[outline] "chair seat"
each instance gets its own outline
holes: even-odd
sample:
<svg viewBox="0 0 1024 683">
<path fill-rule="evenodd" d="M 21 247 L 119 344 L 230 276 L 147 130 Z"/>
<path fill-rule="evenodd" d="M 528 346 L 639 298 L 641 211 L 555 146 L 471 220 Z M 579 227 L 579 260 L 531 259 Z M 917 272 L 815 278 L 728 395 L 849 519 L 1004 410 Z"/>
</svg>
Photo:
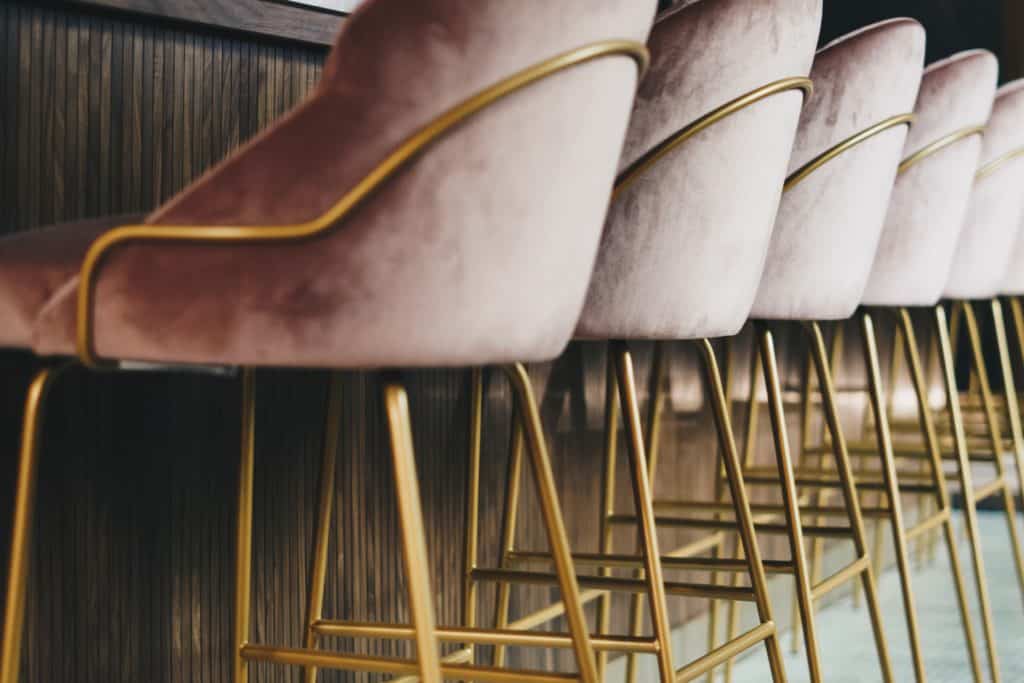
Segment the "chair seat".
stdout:
<svg viewBox="0 0 1024 683">
<path fill-rule="evenodd" d="M 64 223 L 40 229 L 17 233 L 0 239 L 0 347 L 29 349 L 34 347 L 37 318 L 48 302 L 61 292 L 75 276 L 90 245 L 99 235 L 116 226 L 140 222 L 143 217 L 121 215 Z M 67 353 L 74 353 L 74 320 L 68 327 L 71 334 L 57 345 Z"/>
</svg>

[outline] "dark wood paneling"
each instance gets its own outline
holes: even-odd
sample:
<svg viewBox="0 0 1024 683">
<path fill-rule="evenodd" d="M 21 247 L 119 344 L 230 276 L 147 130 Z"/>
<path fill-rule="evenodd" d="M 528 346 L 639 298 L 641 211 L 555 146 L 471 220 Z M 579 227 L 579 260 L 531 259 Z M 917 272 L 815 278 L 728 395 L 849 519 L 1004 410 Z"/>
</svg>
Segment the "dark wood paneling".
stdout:
<svg viewBox="0 0 1024 683">
<path fill-rule="evenodd" d="M 331 45 L 343 20 L 344 14 L 311 7 L 301 7 L 269 0 L 69 0 L 76 4 L 133 13 L 144 16 L 224 29 L 231 31 L 271 37 L 317 45 Z"/>
</svg>

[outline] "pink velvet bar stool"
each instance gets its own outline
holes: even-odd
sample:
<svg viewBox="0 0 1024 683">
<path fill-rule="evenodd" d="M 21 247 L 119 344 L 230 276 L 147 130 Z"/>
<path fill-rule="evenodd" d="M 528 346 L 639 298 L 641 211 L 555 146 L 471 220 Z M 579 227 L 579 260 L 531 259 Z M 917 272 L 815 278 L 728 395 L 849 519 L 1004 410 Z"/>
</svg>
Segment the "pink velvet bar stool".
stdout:
<svg viewBox="0 0 1024 683">
<path fill-rule="evenodd" d="M 966 216 L 982 147 L 982 135 L 988 122 L 997 85 L 998 63 L 994 55 L 984 50 L 969 50 L 935 63 L 926 68 L 915 108 L 916 121 L 909 134 L 882 236 L 862 303 L 869 312 L 892 323 L 890 382 L 883 398 L 879 386 L 871 383 L 872 401 L 892 409 L 896 384 L 903 364 L 914 390 L 916 419 L 900 419 L 895 415 L 882 417 L 894 437 L 881 461 L 902 466 L 891 470 L 902 495 L 918 497 L 918 516 L 912 526 L 904 523 L 899 505 L 874 512 L 879 524 L 887 521 L 892 528 L 897 561 L 907 600 L 905 611 L 913 635 L 912 650 L 917 670 L 923 675 L 922 644 L 918 642 L 915 611 L 910 586 L 909 540 L 918 539 L 919 555 L 929 530 L 941 529 L 945 540 L 974 680 L 984 681 L 984 669 L 977 650 L 971 613 L 957 546 L 945 462 L 956 465 L 952 480 L 960 486 L 990 670 L 998 677 L 998 661 L 978 528 L 971 469 L 965 446 L 946 428 L 952 421 L 940 413 L 938 423 L 932 409 L 927 367 L 921 356 L 914 317 L 925 318 L 933 342 L 930 360 L 941 369 L 945 392 L 955 402 L 957 394 L 952 356 L 939 350 L 949 348 L 946 312 L 939 304 Z M 860 481 L 877 478 L 878 442 L 866 440 L 849 442 L 850 453 L 862 456 L 861 465 L 873 464 L 874 472 L 865 467 L 857 472 Z M 876 537 L 873 560 L 877 572 L 882 569 L 884 544 Z"/>
<path fill-rule="evenodd" d="M 672 651 L 662 653 L 659 681 L 687 681 L 708 673 L 716 664 L 764 641 L 774 681 L 785 679 L 761 558 L 732 430 L 729 407 L 711 338 L 735 335 L 747 319 L 766 254 L 802 105 L 811 90 L 808 77 L 820 28 L 821 0 L 775 0 L 753 3 L 742 0 L 703 0 L 662 14 L 651 33 L 652 67 L 638 94 L 613 201 L 586 304 L 575 334 L 582 340 L 608 340 L 605 410 L 605 478 L 601 522 L 601 552 L 612 556 L 613 526 L 632 526 L 643 545 L 657 539 L 657 524 L 648 524 L 642 514 L 620 514 L 614 507 L 617 428 L 621 411 L 633 486 L 645 489 L 655 480 L 660 419 L 665 403 L 670 341 L 694 341 L 703 366 L 707 399 L 712 408 L 729 494 L 722 509 L 734 517 L 718 524 L 738 537 L 742 559 L 707 557 L 707 551 L 672 548 L 656 571 L 718 570 L 749 577 L 750 589 L 708 584 L 683 594 L 694 597 L 754 600 L 758 626 L 720 646 L 712 642 L 707 656 L 672 673 Z M 641 422 L 631 346 L 643 341 L 655 342 L 646 434 Z M 643 603 L 633 598 L 629 620 L 634 635 L 640 636 Z M 665 606 L 651 603 L 654 631 L 668 628 Z M 600 603 L 599 626 L 607 630 L 611 604 L 607 594 Z M 648 489 L 657 522 L 679 527 L 678 520 L 668 520 Z M 627 665 L 627 682 L 638 680 L 638 660 L 631 652 Z"/>
<path fill-rule="evenodd" d="M 502 0 L 367 0 L 343 25 L 318 87 L 304 103 L 145 218 L 111 218 L 31 232 L 0 240 L 0 345 L 33 350 L 48 361 L 28 389 L 20 456 L 3 635 L 1 683 L 17 683 L 28 573 L 36 460 L 47 392 L 68 363 L 125 371 L 159 368 L 241 369 L 242 428 L 233 652 L 234 682 L 245 682 L 251 661 L 304 666 L 311 681 L 320 667 L 416 676 L 429 683 L 449 679 L 499 681 L 599 680 L 533 391 L 522 362 L 552 359 L 566 346 L 582 309 L 638 79 L 647 61 L 646 38 L 654 16 L 655 0 L 577 0 L 510 2 Z M 366 625 L 326 619 L 321 615 L 331 519 L 341 386 L 335 375 L 330 393 L 316 545 L 303 649 L 250 643 L 255 384 L 253 368 L 264 366 L 348 369 L 503 365 L 513 388 L 547 530 L 569 633 L 559 634 L 476 629 L 471 608 L 463 625 L 437 629 L 405 389 L 395 372 L 382 375 L 383 401 L 390 432 L 411 625 Z M 499 669 L 473 662 L 473 643 L 535 644 L 572 650 L 578 670 L 570 674 Z M 325 635 L 414 641 L 415 659 L 339 654 L 318 649 Z M 456 659 L 440 660 L 439 639 L 467 644 Z M 473 556 L 466 575 L 468 601 L 480 579 Z M 474 370 L 474 411 L 480 412 L 482 370 Z M 471 467 L 479 467 L 479 429 L 473 431 L 476 441 Z M 485 580 L 516 581 L 512 574 Z"/>
<path fill-rule="evenodd" d="M 861 301 L 880 236 L 923 71 L 925 33 L 920 25 L 911 19 L 894 19 L 865 27 L 824 46 L 817 54 L 812 72 L 816 92 L 803 113 L 784 194 L 752 313 L 759 350 L 751 359 L 750 425 L 756 425 L 758 364 L 763 368 L 775 449 L 788 466 L 782 492 L 792 503 L 786 509 L 787 525 L 801 556 L 804 552 L 804 537 L 844 539 L 853 543 L 853 561 L 830 576 L 822 578 L 808 572 L 805 558 L 801 558 L 796 594 L 811 680 L 823 681 L 814 613 L 815 600 L 848 581 L 859 580 L 864 587 L 883 680 L 892 681 L 893 675 L 866 538 L 858 490 L 846 446 L 821 321 L 848 320 Z M 772 329 L 768 321 L 796 321 L 805 333 L 810 359 L 805 374 L 817 378 L 834 467 L 834 481 L 824 481 L 819 472 L 792 466 Z M 833 524 L 822 525 L 820 520 L 801 520 L 801 508 L 809 503 L 821 509 L 815 493 L 826 486 L 839 493 L 842 505 L 835 506 Z M 745 466 L 748 484 L 779 486 L 774 472 L 754 465 L 752 448 Z"/>
</svg>

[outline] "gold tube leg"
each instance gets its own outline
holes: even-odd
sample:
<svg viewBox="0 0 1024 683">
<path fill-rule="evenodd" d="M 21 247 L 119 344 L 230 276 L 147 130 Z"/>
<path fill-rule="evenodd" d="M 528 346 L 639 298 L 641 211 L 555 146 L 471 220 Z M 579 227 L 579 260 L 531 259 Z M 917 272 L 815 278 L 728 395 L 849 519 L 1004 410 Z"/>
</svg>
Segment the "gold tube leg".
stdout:
<svg viewBox="0 0 1024 683">
<path fill-rule="evenodd" d="M 785 518 L 794 568 L 794 576 L 800 607 L 807 661 L 811 680 L 817 683 L 823 680 L 814 621 L 814 608 L 799 509 L 799 501 L 794 476 L 793 463 L 789 448 L 782 397 L 782 391 L 777 368 L 773 337 L 768 327 L 758 326 L 760 351 L 768 395 L 769 410 L 777 462 L 780 477 Z"/>
<path fill-rule="evenodd" d="M 499 566 L 507 569 L 509 554 L 514 551 L 522 470 L 523 450 L 523 431 L 518 412 L 514 410 L 510 441 L 508 470 L 506 476 L 506 487 L 501 536 L 502 549 Z M 511 584 L 502 581 L 497 588 L 497 604 L 495 618 L 495 628 L 502 629 L 508 627 L 511 592 Z M 506 645 L 495 645 L 492 665 L 499 668 L 505 665 Z"/>
<path fill-rule="evenodd" d="M 479 505 L 480 493 L 480 468 L 483 419 L 483 369 L 474 367 L 470 375 L 470 386 L 469 442 L 468 446 L 469 466 L 467 475 L 468 485 L 464 555 L 463 626 L 469 628 L 477 627 L 477 584 L 473 579 L 472 574 L 478 563 Z M 472 644 L 468 643 L 463 645 L 472 653 L 474 649 Z M 474 660 L 471 656 L 470 663 Z"/>
<path fill-rule="evenodd" d="M 580 591 L 559 504 L 556 486 L 538 410 L 528 375 L 523 365 L 517 364 L 506 369 L 515 391 L 523 420 L 541 506 L 557 575 L 580 677 L 583 683 L 598 683 L 597 666 L 580 597 Z"/>
<path fill-rule="evenodd" d="M 1022 430 L 1014 377 L 1007 338 L 1006 326 L 1003 315 L 1002 306 L 998 299 L 992 299 L 991 304 L 991 312 L 1001 371 L 1003 377 L 1005 404 L 1013 448 L 1013 455 L 1017 478 L 1018 489 L 1024 491 L 1021 487 L 1024 477 L 1021 469 L 1024 464 L 1024 436 Z M 1015 500 L 1007 477 L 1003 492 L 1009 522 L 1017 532 L 1017 523 L 1015 509 Z M 1024 597 L 1024 556 L 1019 556 L 1017 566 L 1022 597 Z M 1002 458 L 998 457 L 999 465 L 1003 468 Z"/>
<path fill-rule="evenodd" d="M 653 481 L 657 470 L 660 439 L 660 425 L 664 402 L 665 347 L 663 343 L 655 342 L 653 350 L 652 366 L 650 371 L 649 394 L 645 448 L 649 483 Z M 631 636 L 639 636 L 643 625 L 644 609 L 640 594 L 635 594 L 630 597 L 629 623 Z M 627 683 L 636 683 L 638 660 L 635 653 L 630 653 L 627 660 Z M 617 361 L 618 353 L 612 350 L 611 362 L 616 363 L 615 369 L 616 374 L 620 374 Z M 635 578 L 643 578 L 645 573 L 641 570 L 635 573 Z M 624 421 L 628 419 L 624 402 L 622 406 Z M 621 380 L 617 384 L 620 394 L 623 386 Z M 642 430 L 640 436 L 642 444 L 644 435 Z M 629 437 L 629 430 L 627 425 L 627 440 Z"/>
<path fill-rule="evenodd" d="M 411 618 L 414 629 L 420 678 L 423 683 L 442 683 L 433 602 L 434 594 L 432 590 L 413 444 L 407 397 L 404 388 L 399 384 L 388 381 L 383 388 L 385 407 L 389 426 L 395 485 L 397 497 Z"/>
<path fill-rule="evenodd" d="M 8 570 L 6 600 L 4 608 L 3 638 L 0 653 L 0 682 L 5 683 L 18 683 L 26 601 L 26 592 L 32 545 L 32 538 L 40 436 L 40 428 L 44 415 L 44 404 L 49 389 L 60 370 L 47 367 L 37 372 L 29 384 L 25 402 L 17 473 Z"/>
<path fill-rule="evenodd" d="M 241 378 L 241 447 L 236 542 L 236 583 L 234 637 L 234 683 L 248 683 L 248 665 L 241 655 L 242 649 L 248 642 L 250 631 L 253 505 L 254 486 L 255 408 L 255 378 L 253 369 L 244 369 Z"/>
<path fill-rule="evenodd" d="M 611 349 L 615 357 L 620 401 L 627 438 L 631 477 L 637 515 L 640 521 L 640 537 L 649 604 L 656 638 L 659 643 L 657 658 L 662 683 L 673 683 L 676 677 L 672 659 L 672 643 L 663 574 L 651 490 L 651 480 L 648 473 L 646 450 L 641 423 L 631 354 L 624 342 L 614 342 Z"/>
<path fill-rule="evenodd" d="M 1004 464 L 1001 456 L 1003 449 L 998 415 L 991 389 L 978 323 L 972 302 L 964 301 L 962 307 L 968 334 L 972 360 L 975 370 L 973 374 L 980 389 L 992 452 L 996 455 L 994 462 L 997 476 L 1006 481 Z M 1008 531 L 1010 536 L 1019 584 L 1024 594 L 1024 550 L 1018 530 L 1015 511 L 1015 502 L 1007 484 L 1001 488 Z M 1005 356 L 1005 337 L 999 334 L 997 325 L 997 340 L 1000 356 Z M 1012 388 L 1012 376 L 1008 388 Z M 994 313 L 999 309 L 994 305 Z"/>
<path fill-rule="evenodd" d="M 983 557 L 981 550 L 974 488 L 957 388 L 954 364 L 945 311 L 940 304 L 935 309 L 935 332 L 937 336 L 939 357 L 947 399 L 947 408 L 953 431 L 954 452 L 957 459 L 957 473 L 962 492 L 966 535 L 970 543 L 973 566 L 981 613 L 983 629 L 985 634 L 990 673 L 993 681 L 999 681 L 999 666 Z"/>
<path fill-rule="evenodd" d="M 752 338 L 748 371 L 748 404 L 747 421 L 742 458 L 743 468 L 753 467 L 756 450 L 759 421 L 760 406 L 758 401 L 757 388 L 762 375 L 761 366 L 761 356 L 758 349 L 758 333 L 756 329 L 752 334 Z M 734 640 L 739 632 L 739 624 L 740 606 L 736 601 L 729 603 L 726 627 L 726 636 L 728 641 Z M 725 663 L 724 678 L 724 683 L 732 683 L 734 659 L 730 659 Z M 738 538 L 735 546 L 736 554 L 738 560 L 742 547 Z M 733 586 L 740 586 L 740 578 L 737 573 L 733 578 Z"/>
<path fill-rule="evenodd" d="M 924 681 L 926 677 L 921 648 L 917 615 L 911 580 L 911 571 L 902 508 L 885 399 L 873 321 L 871 315 L 865 312 L 861 316 L 861 327 L 865 361 L 869 383 L 869 393 L 881 461 L 883 482 L 888 500 L 889 519 L 894 539 L 894 548 L 900 577 L 904 607 L 913 664 L 917 681 Z"/>
<path fill-rule="evenodd" d="M 823 407 L 835 454 L 837 468 L 845 504 L 849 514 L 855 549 L 859 559 L 867 556 L 863 519 L 850 460 L 842 430 L 832 380 L 820 327 L 816 322 L 810 322 L 807 326 L 819 384 L 822 394 Z M 861 576 L 865 599 L 868 607 L 883 679 L 888 682 L 893 680 L 891 661 L 882 623 L 873 568 L 869 564 Z"/>
<path fill-rule="evenodd" d="M 918 415 L 925 447 L 929 455 L 927 470 L 937 491 L 933 514 L 951 512 L 951 506 L 939 443 L 929 402 L 929 393 L 912 318 L 908 310 L 902 307 L 897 311 L 898 323 L 905 344 L 903 349 L 918 405 Z M 953 521 L 949 516 L 942 526 L 948 551 L 968 653 L 975 681 L 979 683 L 983 680 L 981 665 L 956 541 Z"/>
<path fill-rule="evenodd" d="M 760 623 L 773 623 L 771 608 L 764 568 L 755 532 L 754 524 L 731 424 L 730 409 L 722 383 L 713 347 L 708 340 L 701 340 L 700 347 L 704 361 L 708 394 L 711 399 L 719 440 L 719 445 L 737 520 L 741 546 L 748 565 Z M 773 682 L 785 681 L 781 650 L 777 633 L 773 633 L 765 641 Z"/>
<path fill-rule="evenodd" d="M 315 649 L 319 638 L 313 628 L 314 623 L 322 618 L 326 579 L 331 526 L 336 480 L 336 464 L 341 420 L 342 380 L 340 373 L 332 373 L 330 378 L 318 501 L 316 536 L 307 611 L 307 617 L 304 644 L 307 649 Z M 314 665 L 305 668 L 304 680 L 308 683 L 316 683 L 317 669 Z"/>
<path fill-rule="evenodd" d="M 610 554 L 613 549 L 613 528 L 609 520 L 615 513 L 615 501 L 619 406 L 615 373 L 615 361 L 609 351 L 606 365 L 604 451 L 604 469 L 603 473 L 601 534 L 600 549 L 603 554 Z M 598 632 L 602 635 L 609 633 L 612 603 L 610 591 L 601 596 L 598 606 Z M 608 651 L 600 651 L 598 655 L 598 671 L 601 682 L 605 680 L 607 669 Z M 628 656 L 627 668 L 635 673 L 635 654 L 631 652 Z M 602 576 L 611 576 L 609 568 L 601 567 L 598 572 Z"/>
</svg>

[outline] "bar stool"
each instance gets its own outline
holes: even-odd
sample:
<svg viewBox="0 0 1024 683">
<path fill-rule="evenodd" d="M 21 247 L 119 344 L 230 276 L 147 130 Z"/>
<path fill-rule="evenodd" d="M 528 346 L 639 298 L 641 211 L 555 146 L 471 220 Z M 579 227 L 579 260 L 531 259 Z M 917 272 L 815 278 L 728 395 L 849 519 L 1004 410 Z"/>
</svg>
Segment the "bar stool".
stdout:
<svg viewBox="0 0 1024 683">
<path fill-rule="evenodd" d="M 777 458 L 786 463 L 783 492 L 784 529 L 799 550 L 796 590 L 811 680 L 823 680 L 814 619 L 814 601 L 847 581 L 859 578 L 865 591 L 883 679 L 892 680 L 890 658 L 881 621 L 873 569 L 869 557 L 858 493 L 843 433 L 820 320 L 845 320 L 857 309 L 869 275 L 902 150 L 922 74 L 924 31 L 917 22 L 905 18 L 877 23 L 834 41 L 818 52 L 812 72 L 817 91 L 803 114 L 784 195 L 755 304 L 752 311 L 759 350 L 751 359 L 750 425 L 755 425 L 758 408 L 756 378 L 762 365 Z M 815 512 L 798 493 L 800 488 L 817 488 L 819 479 L 794 475 L 770 321 L 799 321 L 807 335 L 844 503 L 837 511 L 847 526 L 803 524 L 800 515 Z M 854 545 L 855 561 L 820 581 L 809 574 L 804 549 L 804 536 L 849 539 Z M 750 452 L 745 471 L 748 484 L 779 486 L 779 479 L 772 472 L 754 466 Z"/>
<path fill-rule="evenodd" d="M 597 681 L 594 645 L 587 629 L 531 384 L 521 361 L 551 359 L 566 345 L 582 308 L 640 68 L 646 64 L 645 39 L 654 16 L 654 1 L 616 0 L 533 3 L 529 12 L 507 1 L 370 0 L 346 20 L 316 91 L 303 104 L 137 225 L 104 219 L 87 235 L 69 225 L 0 241 L 1 306 L 29 324 L 5 325 L 4 345 L 30 349 L 54 362 L 35 375 L 28 391 L 20 457 L 5 615 L 0 683 L 16 683 L 26 592 L 36 458 L 46 392 L 73 355 L 84 365 L 119 371 L 157 367 L 241 368 L 242 423 L 233 666 L 235 683 L 247 681 L 250 661 L 305 666 L 310 680 L 315 666 L 421 677 L 431 683 L 447 678 L 483 681 Z M 388 368 L 505 364 L 527 443 L 556 569 L 551 581 L 562 590 L 569 634 L 534 634 L 473 628 L 437 628 L 415 467 L 408 401 L 399 375 L 383 374 L 383 400 L 390 433 L 411 625 L 366 625 L 321 618 L 340 386 L 332 383 L 308 624 L 302 650 L 250 643 L 255 367 Z M 578 673 L 529 672 L 439 661 L 439 640 L 535 645 L 572 649 Z M 415 660 L 328 653 L 314 647 L 323 635 L 367 636 L 415 642 Z"/>
<path fill-rule="evenodd" d="M 577 563 L 596 566 L 610 589 L 585 595 L 599 600 L 599 633 L 608 633 L 612 590 L 630 585 L 609 575 L 613 566 L 638 569 L 633 581 L 645 576 L 664 586 L 660 595 L 648 594 L 654 632 L 665 648 L 658 652 L 659 681 L 687 681 L 700 676 L 725 659 L 764 641 L 774 680 L 784 680 L 777 635 L 751 518 L 715 352 L 708 337 L 735 334 L 746 319 L 768 243 L 804 95 L 810 91 L 809 71 L 818 34 L 822 4 L 817 0 L 776 0 L 752 5 L 744 0 L 706 0 L 661 14 L 651 34 L 652 67 L 639 92 L 590 291 L 576 334 L 580 340 L 612 340 L 607 358 L 605 406 L 605 458 L 600 553 L 574 555 Z M 657 435 L 667 361 L 664 346 L 666 340 L 696 340 L 702 360 L 736 518 L 728 527 L 738 533 L 748 559 L 732 560 L 700 557 L 684 552 L 657 553 L 657 531 L 650 485 L 657 465 Z M 665 595 L 752 600 L 758 609 L 759 625 L 692 663 L 675 670 Z M 655 340 L 652 404 L 644 436 L 629 340 Z M 619 410 L 625 426 L 629 468 L 639 510 L 633 515 L 617 513 L 614 506 Z M 750 588 L 663 581 L 663 572 L 717 569 L 750 575 Z M 641 557 L 613 553 L 611 529 L 616 525 L 639 527 Z M 505 562 L 546 560 L 550 555 L 517 549 L 505 534 Z M 634 598 L 630 621 L 633 638 L 641 638 L 642 603 Z M 514 522 L 516 491 L 508 492 L 506 513 Z M 636 680 L 636 651 L 629 653 L 628 679 Z M 714 187 L 723 172 L 730 174 L 730 187 Z M 604 677 L 608 658 L 603 651 L 598 658 L 599 673 Z M 507 622 L 507 603 L 504 599 L 498 625 Z M 730 280 L 721 283 L 722 267 L 729 269 Z M 772 41 L 770 35 L 786 34 L 786 41 Z M 738 44 L 747 46 L 742 52 L 724 48 Z"/>
<path fill-rule="evenodd" d="M 919 507 L 920 516 L 911 527 L 904 522 L 901 504 L 863 508 L 863 514 L 891 526 L 902 587 L 915 674 L 922 681 L 925 674 L 911 584 L 908 542 L 940 527 L 945 535 L 965 638 L 975 680 L 983 680 L 957 547 L 942 454 L 929 401 L 929 390 L 911 309 L 931 308 L 939 337 L 946 334 L 945 311 L 938 305 L 966 215 L 982 143 L 980 138 L 991 111 L 998 73 L 997 59 L 985 50 L 968 50 L 931 65 L 925 70 L 915 109 L 916 122 L 909 133 L 884 228 L 862 302 L 860 322 L 867 366 L 871 424 L 876 438 L 849 442 L 849 453 L 861 457 L 856 473 L 860 490 L 880 490 L 890 501 L 902 494 L 934 501 L 934 510 Z M 923 448 L 907 442 L 897 430 L 897 444 L 893 443 L 889 415 L 901 360 L 905 361 L 917 402 L 918 418 L 912 422 Z M 966 505 L 968 535 L 972 542 L 972 562 L 977 579 L 990 668 L 998 670 L 983 563 L 979 549 L 974 505 Z M 876 358 L 873 316 L 889 318 L 893 328 L 889 390 L 884 391 Z M 958 478 L 970 501 L 970 464 L 965 459 L 956 461 Z M 876 540 L 872 558 L 876 573 L 882 571 L 882 544 Z M 897 464 L 909 461 L 926 469 L 897 470 Z M 805 448 L 805 453 L 821 453 L 827 446 Z M 816 548 L 812 564 L 820 564 L 820 548 Z M 953 378 L 952 366 L 943 365 L 946 377 Z"/>
</svg>

